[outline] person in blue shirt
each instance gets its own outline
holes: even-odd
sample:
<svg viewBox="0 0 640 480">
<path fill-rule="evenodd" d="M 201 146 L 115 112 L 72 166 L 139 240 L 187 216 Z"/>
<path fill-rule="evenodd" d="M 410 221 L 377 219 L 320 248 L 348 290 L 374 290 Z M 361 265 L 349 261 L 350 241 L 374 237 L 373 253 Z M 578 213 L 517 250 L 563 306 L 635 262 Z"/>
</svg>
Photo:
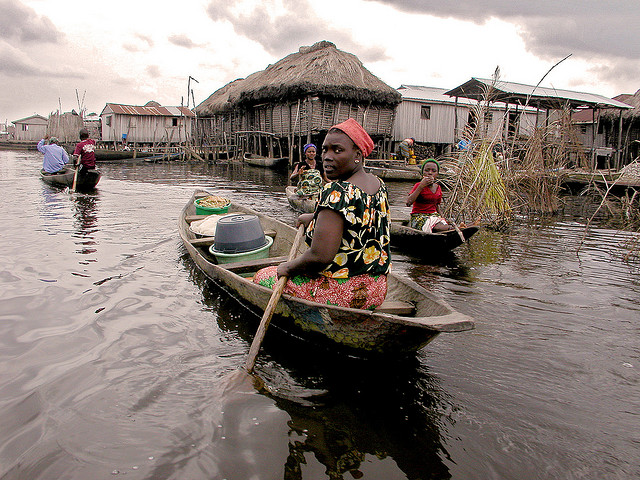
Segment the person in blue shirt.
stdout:
<svg viewBox="0 0 640 480">
<path fill-rule="evenodd" d="M 64 169 L 65 164 L 69 162 L 69 158 L 67 153 L 64 148 L 58 145 L 58 139 L 55 137 L 49 137 L 48 135 L 41 139 L 37 145 L 37 149 L 44 154 L 43 165 L 42 169 L 45 173 L 52 174 L 56 173 Z M 45 145 L 45 140 L 49 140 L 49 144 Z"/>
</svg>

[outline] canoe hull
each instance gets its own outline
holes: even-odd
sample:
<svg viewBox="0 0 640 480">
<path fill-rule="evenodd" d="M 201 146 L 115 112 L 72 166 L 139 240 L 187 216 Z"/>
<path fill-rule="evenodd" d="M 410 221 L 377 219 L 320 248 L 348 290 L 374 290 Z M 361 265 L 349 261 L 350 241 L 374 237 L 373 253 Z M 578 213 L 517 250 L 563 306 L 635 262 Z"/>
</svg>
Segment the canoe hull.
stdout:
<svg viewBox="0 0 640 480">
<path fill-rule="evenodd" d="M 391 245 L 396 248 L 418 256 L 426 256 L 430 255 L 435 251 L 448 251 L 462 245 L 463 241 L 457 231 L 453 230 L 435 233 L 428 233 L 415 229 L 406 226 L 407 221 L 392 221 L 390 227 Z M 477 232 L 480 227 L 474 226 L 460 229 L 466 241 Z"/>
<path fill-rule="evenodd" d="M 399 302 L 413 307 L 413 314 L 405 315 L 346 308 L 318 304 L 284 294 L 275 308 L 273 322 L 287 332 L 316 342 L 327 343 L 356 354 L 389 353 L 404 354 L 417 351 L 431 341 L 441 332 L 452 332 L 472 329 L 474 325 L 470 318 L 455 311 L 448 305 L 413 282 L 391 273 L 388 277 L 388 289 L 387 300 Z M 196 264 L 205 275 L 249 304 L 259 316 L 268 304 L 273 290 L 255 284 L 249 279 L 241 276 L 239 270 L 232 271 L 231 264 L 218 265 L 205 248 L 194 246 L 195 235 L 189 231 L 187 219 L 195 213 L 192 198 L 184 208 L 179 221 L 179 231 L 185 247 Z M 282 257 L 288 254 L 296 233 L 295 229 L 279 221 L 233 203 L 229 212 L 240 212 L 258 215 L 265 230 L 276 231 L 270 257 Z M 207 194 L 197 191 L 194 196 Z"/>
<path fill-rule="evenodd" d="M 41 170 L 40 173 L 41 179 L 46 183 L 51 185 L 63 187 L 72 187 L 75 171 L 72 169 L 65 169 L 65 173 L 52 175 L 44 174 Z M 79 174 L 77 180 L 76 189 L 80 191 L 85 191 L 94 189 L 98 183 L 101 177 L 101 173 L 96 169 L 92 169 L 90 170 L 84 170 L 84 173 Z"/>
<path fill-rule="evenodd" d="M 304 213 L 309 213 L 314 212 L 317 201 L 317 196 L 300 196 L 295 193 L 296 187 L 292 186 L 288 186 L 286 189 L 286 195 L 289 203 L 292 208 L 297 211 Z"/>
<path fill-rule="evenodd" d="M 422 178 L 420 169 L 415 167 L 399 168 L 390 168 L 371 166 L 365 166 L 365 170 L 370 173 L 375 175 L 384 180 L 391 181 L 404 181 L 419 182 Z"/>
<path fill-rule="evenodd" d="M 288 157 L 282 157 L 278 158 L 270 157 L 265 157 L 253 154 L 246 153 L 243 158 L 246 163 L 250 165 L 274 169 L 285 169 L 288 165 Z"/>
</svg>

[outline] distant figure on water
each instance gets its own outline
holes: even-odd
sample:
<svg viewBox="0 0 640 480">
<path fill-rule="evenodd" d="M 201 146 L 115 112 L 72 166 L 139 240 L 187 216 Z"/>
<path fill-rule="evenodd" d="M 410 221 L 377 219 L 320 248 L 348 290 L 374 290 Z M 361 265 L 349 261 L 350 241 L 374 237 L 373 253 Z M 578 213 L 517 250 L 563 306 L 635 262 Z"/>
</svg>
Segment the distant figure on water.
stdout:
<svg viewBox="0 0 640 480">
<path fill-rule="evenodd" d="M 426 159 L 421 166 L 422 178 L 420 182 L 416 183 L 408 195 L 406 203 L 407 206 L 413 206 L 409 226 L 416 229 L 424 231 L 428 233 L 443 231 L 454 229 L 442 216 L 440 212 L 440 206 L 442 199 L 442 191 L 440 185 L 436 182 L 440 167 L 438 162 L 434 159 Z"/>
<path fill-rule="evenodd" d="M 312 195 L 317 194 L 328 181 L 325 176 L 321 162 L 316 162 L 316 154 L 317 150 L 315 145 L 310 143 L 305 145 L 303 149 L 305 156 L 304 160 L 295 164 L 294 169 L 290 177 L 291 181 L 297 181 L 296 193 L 301 196 Z"/>
<path fill-rule="evenodd" d="M 407 138 L 400 142 L 398 146 L 398 154 L 401 159 L 405 161 L 405 163 L 409 163 L 414 154 L 414 149 L 415 140 L 412 136 L 411 138 Z"/>
<path fill-rule="evenodd" d="M 89 134 L 87 128 L 82 128 L 79 132 L 79 137 L 81 141 L 77 144 L 73 153 L 74 157 L 74 165 L 79 164 L 80 172 L 84 169 L 95 169 L 95 150 L 96 142 L 92 139 L 89 138 Z"/>
<path fill-rule="evenodd" d="M 51 174 L 57 173 L 63 170 L 69 161 L 69 157 L 65 149 L 58 145 L 59 140 L 55 137 L 50 137 L 47 135 L 42 139 L 41 139 L 37 145 L 37 150 L 44 154 L 42 169 L 44 173 Z M 48 144 L 44 143 L 48 140 Z"/>
<path fill-rule="evenodd" d="M 273 289 L 279 275 L 286 275 L 288 279 L 283 293 L 318 303 L 372 310 L 384 302 L 387 290 L 387 275 L 390 269 L 390 245 L 389 210 L 386 186 L 380 179 L 364 170 L 364 160 L 374 148 L 374 144 L 367 132 L 352 118 L 329 129 L 322 146 L 322 158 L 325 173 L 330 182 L 323 187 L 314 213 L 300 215 L 296 225 L 306 225 L 306 243 L 311 246 L 300 256 L 277 266 L 264 268 L 255 274 L 253 282 Z"/>
</svg>

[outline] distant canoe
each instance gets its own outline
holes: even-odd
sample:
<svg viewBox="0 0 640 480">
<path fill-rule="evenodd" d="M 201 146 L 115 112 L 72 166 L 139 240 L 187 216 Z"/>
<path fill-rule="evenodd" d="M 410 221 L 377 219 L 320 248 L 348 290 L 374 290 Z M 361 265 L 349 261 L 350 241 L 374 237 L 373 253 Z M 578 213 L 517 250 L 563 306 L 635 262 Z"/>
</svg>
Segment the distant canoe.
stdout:
<svg viewBox="0 0 640 480">
<path fill-rule="evenodd" d="M 401 181 L 412 181 L 417 182 L 421 180 L 422 176 L 419 167 L 412 166 L 402 167 L 385 167 L 364 165 L 366 171 L 375 175 L 384 180 Z"/>
<path fill-rule="evenodd" d="M 143 159 L 145 162 L 152 163 L 158 163 L 158 162 L 174 160 L 179 159 L 182 154 L 183 153 L 170 153 L 168 154 L 157 154 L 152 156 L 146 157 Z"/>
<path fill-rule="evenodd" d="M 41 179 L 46 183 L 51 185 L 63 187 L 72 187 L 74 178 L 75 170 L 71 168 L 65 168 L 64 173 L 54 174 L 46 174 L 41 169 L 40 174 Z M 81 191 L 88 191 L 94 189 L 101 177 L 101 173 L 96 169 L 83 170 L 83 173 L 79 174 L 77 179 L 76 190 Z"/>
<path fill-rule="evenodd" d="M 129 160 L 134 159 L 134 152 L 135 154 L 135 158 L 143 158 L 152 156 L 156 154 L 155 152 L 145 152 L 130 150 L 114 150 L 101 148 L 97 148 L 94 150 L 96 161 L 124 160 Z"/>
<path fill-rule="evenodd" d="M 462 245 L 463 241 L 456 229 L 443 232 L 428 233 L 407 226 L 408 220 L 399 220 L 393 219 L 390 226 L 391 245 L 400 250 L 416 256 L 427 256 L 437 252 L 448 251 Z M 460 229 L 466 241 L 479 230 L 479 226 L 472 226 Z"/>
<path fill-rule="evenodd" d="M 286 195 L 290 205 L 294 210 L 304 213 L 309 213 L 314 212 L 317 201 L 317 195 L 313 196 L 301 196 L 297 195 L 295 186 L 287 186 L 286 189 Z"/>
<path fill-rule="evenodd" d="M 245 153 L 243 158 L 246 163 L 251 165 L 256 166 L 274 169 L 285 169 L 288 165 L 288 157 L 265 157 L 258 155 L 249 153 Z"/>
</svg>

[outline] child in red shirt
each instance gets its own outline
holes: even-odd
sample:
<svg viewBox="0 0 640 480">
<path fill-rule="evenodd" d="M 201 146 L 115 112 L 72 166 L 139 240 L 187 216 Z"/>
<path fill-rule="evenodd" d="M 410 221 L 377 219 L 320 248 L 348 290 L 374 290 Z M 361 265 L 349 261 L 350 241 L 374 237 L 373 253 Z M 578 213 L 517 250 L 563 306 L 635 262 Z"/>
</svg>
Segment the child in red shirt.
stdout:
<svg viewBox="0 0 640 480">
<path fill-rule="evenodd" d="M 442 200 L 442 191 L 440 185 L 436 182 L 439 171 L 439 163 L 434 159 L 428 159 L 423 162 L 421 169 L 423 177 L 420 182 L 416 183 L 409 194 L 406 203 L 407 207 L 413 205 L 409 227 L 422 230 L 428 233 L 451 230 L 453 226 L 448 224 L 444 218 L 440 214 L 439 206 Z"/>
</svg>

